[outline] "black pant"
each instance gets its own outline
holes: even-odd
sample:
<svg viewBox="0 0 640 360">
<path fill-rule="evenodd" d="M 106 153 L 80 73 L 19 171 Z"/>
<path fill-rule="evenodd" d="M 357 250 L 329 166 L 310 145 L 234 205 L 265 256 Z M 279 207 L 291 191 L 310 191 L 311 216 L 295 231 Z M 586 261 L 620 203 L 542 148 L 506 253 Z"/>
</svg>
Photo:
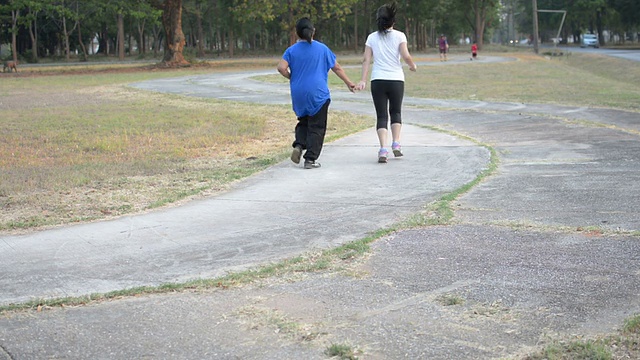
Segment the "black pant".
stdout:
<svg viewBox="0 0 640 360">
<path fill-rule="evenodd" d="M 322 149 L 327 126 L 328 110 L 331 100 L 329 99 L 315 115 L 299 117 L 295 130 L 295 140 L 292 147 L 299 146 L 306 151 L 303 157 L 306 160 L 313 161 L 317 160 Z"/>
<path fill-rule="evenodd" d="M 371 92 L 377 116 L 377 122 L 376 129 L 388 128 L 389 117 L 392 124 L 401 123 L 401 109 L 403 101 L 404 89 L 404 82 L 395 80 L 373 80 L 371 83 Z"/>
</svg>

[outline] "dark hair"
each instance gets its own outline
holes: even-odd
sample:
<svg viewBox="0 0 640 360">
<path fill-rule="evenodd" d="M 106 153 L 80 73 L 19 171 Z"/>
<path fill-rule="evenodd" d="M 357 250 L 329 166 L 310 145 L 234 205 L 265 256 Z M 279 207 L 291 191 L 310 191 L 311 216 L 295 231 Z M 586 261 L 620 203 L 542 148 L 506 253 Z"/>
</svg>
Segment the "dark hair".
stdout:
<svg viewBox="0 0 640 360">
<path fill-rule="evenodd" d="M 310 43 L 312 42 L 313 35 L 315 30 L 313 24 L 309 18 L 305 17 L 298 20 L 296 24 L 296 32 L 299 38 L 303 39 Z"/>
<path fill-rule="evenodd" d="M 385 4 L 378 8 L 376 15 L 377 26 L 379 32 L 386 32 L 389 28 L 393 26 L 395 22 L 395 17 L 397 9 L 395 1 L 390 4 Z"/>
</svg>

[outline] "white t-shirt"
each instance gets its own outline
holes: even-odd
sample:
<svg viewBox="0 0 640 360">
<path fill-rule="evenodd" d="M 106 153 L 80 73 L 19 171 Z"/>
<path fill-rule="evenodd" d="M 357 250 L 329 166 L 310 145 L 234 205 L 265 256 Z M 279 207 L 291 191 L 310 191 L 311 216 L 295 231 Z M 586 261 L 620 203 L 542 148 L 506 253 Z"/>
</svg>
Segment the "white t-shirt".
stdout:
<svg viewBox="0 0 640 360">
<path fill-rule="evenodd" d="M 370 34 L 367 38 L 365 45 L 372 49 L 373 57 L 373 66 L 371 76 L 371 80 L 397 80 L 404 81 L 404 72 L 402 68 L 400 49 L 400 44 L 408 42 L 406 36 L 403 32 L 392 29 L 384 34 L 377 31 Z"/>
</svg>

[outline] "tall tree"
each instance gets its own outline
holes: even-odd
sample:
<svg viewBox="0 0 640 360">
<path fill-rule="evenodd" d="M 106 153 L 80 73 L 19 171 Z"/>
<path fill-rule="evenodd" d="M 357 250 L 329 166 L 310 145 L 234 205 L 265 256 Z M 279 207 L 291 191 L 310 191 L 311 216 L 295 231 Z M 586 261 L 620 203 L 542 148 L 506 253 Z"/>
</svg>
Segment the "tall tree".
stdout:
<svg viewBox="0 0 640 360">
<path fill-rule="evenodd" d="M 75 29 L 77 25 L 77 18 L 78 14 L 68 5 L 74 1 L 61 0 L 57 1 L 54 0 L 47 4 L 46 9 L 51 17 L 62 32 L 65 60 L 70 61 L 70 54 L 71 50 L 70 45 L 70 35 Z M 69 25 L 70 22 L 73 26 Z"/>
<path fill-rule="evenodd" d="M 206 41 L 204 33 L 203 24 L 203 18 L 209 10 L 205 5 L 203 0 L 191 0 L 189 4 L 185 6 L 185 11 L 191 14 L 195 17 L 196 33 L 196 49 L 198 57 L 205 57 L 205 45 Z"/>
<path fill-rule="evenodd" d="M 162 24 L 165 32 L 164 43 L 164 54 L 162 62 L 167 66 L 178 66 L 189 65 L 188 61 L 184 57 L 183 52 L 186 41 L 182 28 L 182 0 L 152 0 L 157 8 L 162 10 Z"/>
<path fill-rule="evenodd" d="M 13 62 L 17 62 L 17 39 L 16 41 L 18 30 L 18 20 L 20 16 L 20 9 L 12 9 L 11 12 L 12 17 L 11 26 L 11 31 L 12 39 L 11 46 L 13 58 Z"/>
<path fill-rule="evenodd" d="M 11 49 L 12 53 L 13 61 L 18 61 L 17 44 L 17 35 L 19 30 L 19 26 L 21 21 L 21 11 L 25 6 L 24 1 L 18 0 L 10 0 L 8 1 L 3 1 L 0 5 L 0 10 L 3 13 L 8 12 L 10 15 L 10 27 L 9 31 L 11 34 Z"/>
<path fill-rule="evenodd" d="M 38 28 L 37 24 L 38 16 L 39 12 L 43 9 L 43 5 L 42 1 L 36 0 L 23 0 L 23 4 L 25 12 L 25 15 L 21 17 L 19 23 L 23 26 L 27 28 L 31 40 L 32 52 L 31 57 L 31 61 L 38 62 Z"/>
<path fill-rule="evenodd" d="M 598 35 L 600 45 L 604 45 L 603 27 L 602 18 L 606 10 L 606 0 L 575 0 L 573 3 L 572 9 L 578 13 L 584 14 L 584 18 L 588 20 L 588 26 L 591 33 L 595 28 L 595 31 Z"/>
<path fill-rule="evenodd" d="M 473 30 L 473 38 L 477 43 L 479 49 L 482 49 L 484 40 L 484 36 L 487 19 L 493 16 L 499 5 L 499 0 L 460 0 L 461 2 L 462 8 L 467 8 L 470 12 L 472 17 L 468 18 Z"/>
<path fill-rule="evenodd" d="M 81 13 L 80 6 L 79 2 L 76 1 L 75 11 L 76 13 L 76 18 L 78 34 L 78 42 L 80 47 L 82 51 L 83 60 L 88 62 L 88 56 L 87 51 L 85 45 L 83 41 L 82 32 L 82 22 L 83 14 Z"/>
<path fill-rule="evenodd" d="M 147 25 L 151 25 L 153 27 L 159 25 L 162 12 L 159 10 L 151 6 L 149 2 L 145 0 L 137 0 L 134 7 L 133 5 L 128 14 L 136 21 L 136 25 L 138 33 L 138 50 L 139 54 L 146 54 L 147 46 L 145 38 L 145 29 Z"/>
</svg>

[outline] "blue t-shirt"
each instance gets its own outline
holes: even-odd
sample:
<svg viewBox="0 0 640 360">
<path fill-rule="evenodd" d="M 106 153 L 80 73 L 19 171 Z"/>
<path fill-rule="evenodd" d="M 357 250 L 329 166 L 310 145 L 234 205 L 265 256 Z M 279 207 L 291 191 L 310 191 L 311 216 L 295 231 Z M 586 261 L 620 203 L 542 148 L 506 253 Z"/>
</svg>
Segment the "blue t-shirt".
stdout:
<svg viewBox="0 0 640 360">
<path fill-rule="evenodd" d="M 330 99 L 330 94 L 328 86 L 328 71 L 335 66 L 336 58 L 335 54 L 325 45 L 317 41 L 310 43 L 306 41 L 299 41 L 287 49 L 284 54 L 283 59 L 288 62 L 291 74 L 290 83 L 290 87 L 293 110 L 298 117 L 308 116 L 317 114 L 326 101 Z"/>
</svg>

